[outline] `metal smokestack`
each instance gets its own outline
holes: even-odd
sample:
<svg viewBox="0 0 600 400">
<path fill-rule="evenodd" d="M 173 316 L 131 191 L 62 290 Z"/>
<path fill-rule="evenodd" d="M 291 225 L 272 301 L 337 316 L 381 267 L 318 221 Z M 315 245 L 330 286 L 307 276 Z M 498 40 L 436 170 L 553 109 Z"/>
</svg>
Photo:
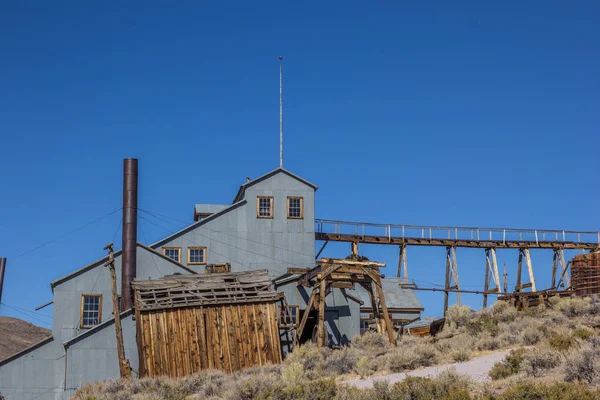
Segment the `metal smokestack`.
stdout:
<svg viewBox="0 0 600 400">
<path fill-rule="evenodd" d="M 133 296 L 131 288 L 131 282 L 136 278 L 136 267 L 137 261 L 136 257 L 137 235 L 137 217 L 138 195 L 138 160 L 129 158 L 124 160 L 123 183 L 123 213 L 122 236 L 122 265 L 121 310 L 127 310 L 133 306 Z"/>
<path fill-rule="evenodd" d="M 6 262 L 6 258 L 0 258 L 0 303 L 2 299 L 3 286 L 3 283 L 4 279 Z"/>
</svg>

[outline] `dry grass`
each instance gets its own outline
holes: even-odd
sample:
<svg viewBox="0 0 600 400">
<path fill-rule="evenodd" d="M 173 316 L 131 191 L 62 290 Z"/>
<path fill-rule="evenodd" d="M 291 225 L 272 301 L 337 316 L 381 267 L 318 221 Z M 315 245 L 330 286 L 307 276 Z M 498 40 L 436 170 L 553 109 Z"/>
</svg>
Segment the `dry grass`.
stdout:
<svg viewBox="0 0 600 400">
<path fill-rule="evenodd" d="M 249 399 L 374 399 L 488 399 L 503 400 L 527 398 L 546 399 L 538 396 L 550 394 L 566 400 L 571 392 L 592 399 L 579 383 L 600 385 L 600 335 L 588 325 L 600 317 L 600 302 L 595 299 L 553 299 L 549 307 L 540 307 L 519 312 L 506 303 L 497 303 L 491 309 L 474 312 L 467 307 L 451 307 L 448 313 L 448 327 L 435 338 L 426 337 L 400 336 L 396 347 L 391 346 L 385 336 L 372 332 L 353 338 L 352 345 L 338 350 L 320 349 L 315 344 L 307 344 L 296 348 L 280 366 L 270 366 L 232 374 L 210 371 L 180 379 L 145 379 L 128 381 L 112 380 L 82 388 L 73 399 L 78 400 L 130 399 L 134 400 Z M 340 385 L 345 376 L 362 377 L 397 372 L 443 363 L 467 360 L 483 351 L 512 348 L 525 345 L 524 349 L 514 351 L 502 362 L 495 366 L 490 374 L 495 380 L 487 385 L 478 385 L 453 377 L 444 376 L 437 379 L 413 378 L 392 386 L 379 384 L 373 389 L 361 390 Z M 555 381 L 568 382 L 557 386 L 548 385 Z M 529 392 L 535 397 L 525 397 Z"/>
</svg>

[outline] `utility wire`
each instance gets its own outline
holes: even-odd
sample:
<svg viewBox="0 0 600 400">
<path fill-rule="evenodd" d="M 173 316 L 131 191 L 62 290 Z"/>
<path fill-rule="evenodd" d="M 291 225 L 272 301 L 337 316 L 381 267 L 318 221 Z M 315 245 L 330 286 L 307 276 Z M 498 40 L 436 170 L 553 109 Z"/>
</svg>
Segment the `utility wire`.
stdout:
<svg viewBox="0 0 600 400">
<path fill-rule="evenodd" d="M 120 208 L 115 210 L 108 213 L 73 230 L 57 238 L 53 239 L 35 247 L 16 256 L 11 259 L 15 260 L 23 256 L 31 253 L 50 244 L 58 241 L 74 233 L 107 217 L 116 213 L 122 209 Z"/>
<path fill-rule="evenodd" d="M 39 322 L 49 327 L 51 327 L 51 323 L 48 322 L 28 314 L 17 309 L 4 303 L 0 303 L 2 305 L 20 314 L 38 321 Z"/>
</svg>

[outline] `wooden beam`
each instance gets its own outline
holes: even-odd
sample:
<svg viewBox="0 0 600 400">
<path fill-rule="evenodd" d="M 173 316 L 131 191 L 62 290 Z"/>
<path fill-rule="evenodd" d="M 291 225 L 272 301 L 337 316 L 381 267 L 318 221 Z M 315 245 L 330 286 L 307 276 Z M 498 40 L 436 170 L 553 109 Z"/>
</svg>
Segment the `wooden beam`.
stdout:
<svg viewBox="0 0 600 400">
<path fill-rule="evenodd" d="M 353 289 L 354 287 L 354 282 L 332 282 L 331 285 L 332 288 L 336 288 Z"/>
<path fill-rule="evenodd" d="M 383 290 L 381 284 L 380 277 L 378 280 L 373 282 L 378 283 L 375 288 L 379 295 L 379 300 L 383 314 L 385 323 L 385 327 L 391 344 L 396 345 L 395 335 L 393 329 L 392 321 L 390 319 L 387 307 Z"/>
<path fill-rule="evenodd" d="M 523 249 L 519 249 L 518 264 L 516 282 L 515 291 L 519 291 L 523 288 L 521 286 L 522 272 L 522 265 L 523 253 Z"/>
<path fill-rule="evenodd" d="M 117 345 L 117 352 L 121 379 L 122 377 L 127 379 L 131 378 L 131 368 L 128 359 L 126 359 L 125 354 L 119 308 L 119 301 L 116 284 L 116 275 L 114 263 L 114 259 L 113 244 L 111 243 L 104 248 L 104 249 L 109 251 L 109 259 L 106 264 L 109 268 L 110 272 L 112 293 L 113 310 L 115 325 L 115 329 Z M 141 321 L 137 321 L 137 324 L 141 324 Z"/>
<path fill-rule="evenodd" d="M 537 291 L 535 281 L 532 265 L 529 249 L 527 247 L 525 250 L 525 258 L 527 266 L 531 284 L 532 291 L 535 292 Z"/>
<path fill-rule="evenodd" d="M 486 256 L 484 257 L 486 258 L 485 263 L 485 270 L 484 287 L 483 304 L 483 308 L 486 309 L 487 307 L 487 292 L 489 288 L 489 275 L 490 265 L 489 254 L 490 250 L 486 248 L 485 252 Z"/>
<path fill-rule="evenodd" d="M 326 284 L 326 280 L 321 280 L 320 283 L 319 306 L 318 327 L 318 347 L 323 347 L 325 342 L 325 337 L 324 320 L 325 314 Z"/>
<path fill-rule="evenodd" d="M 304 274 L 308 272 L 309 270 L 309 268 L 302 268 L 290 267 L 288 268 L 287 269 L 287 273 L 290 274 Z"/>
<path fill-rule="evenodd" d="M 446 262 L 445 282 L 444 303 L 444 315 L 445 317 L 448 310 L 449 304 L 449 300 L 450 278 L 450 256 L 451 258 L 450 252 L 451 247 L 447 247 Z"/>
<path fill-rule="evenodd" d="M 314 288 L 309 299 L 307 306 L 300 323 L 297 330 L 298 340 L 300 340 L 300 339 L 308 318 L 308 316 L 313 306 L 315 299 L 317 290 L 315 289 Z"/>
<path fill-rule="evenodd" d="M 318 252 L 315 257 L 315 260 L 317 260 L 329 242 L 329 240 L 325 240 L 325 241 L 322 246 Z"/>
<path fill-rule="evenodd" d="M 384 267 L 387 265 L 384 263 L 372 261 L 360 261 L 344 259 L 328 258 L 322 258 L 322 260 L 316 263 L 320 265 L 327 264 L 335 264 L 355 266 L 373 266 Z"/>
</svg>

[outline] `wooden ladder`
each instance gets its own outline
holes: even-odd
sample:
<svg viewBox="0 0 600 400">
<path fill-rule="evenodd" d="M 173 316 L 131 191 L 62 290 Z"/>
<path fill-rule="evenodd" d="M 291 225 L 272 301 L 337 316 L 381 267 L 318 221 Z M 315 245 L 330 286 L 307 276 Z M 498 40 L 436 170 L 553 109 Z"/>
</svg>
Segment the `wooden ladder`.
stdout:
<svg viewBox="0 0 600 400">
<path fill-rule="evenodd" d="M 281 307 L 280 316 L 285 312 L 284 324 L 279 324 L 279 327 L 285 329 L 285 335 L 287 340 L 289 353 L 291 352 L 294 346 L 298 344 L 297 325 L 293 320 L 289 305 L 285 296 L 281 297 Z M 296 319 L 299 317 L 296 315 Z M 291 333 L 291 338 L 289 337 Z"/>
</svg>

